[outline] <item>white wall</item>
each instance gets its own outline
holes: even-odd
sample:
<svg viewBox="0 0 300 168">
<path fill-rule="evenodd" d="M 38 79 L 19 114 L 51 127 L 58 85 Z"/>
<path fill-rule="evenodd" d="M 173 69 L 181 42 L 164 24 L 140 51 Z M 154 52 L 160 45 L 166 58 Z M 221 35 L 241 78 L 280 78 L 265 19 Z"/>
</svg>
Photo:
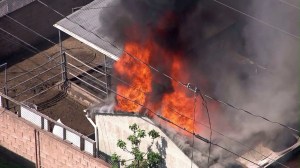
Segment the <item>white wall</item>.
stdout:
<svg viewBox="0 0 300 168">
<path fill-rule="evenodd" d="M 127 137 L 131 134 L 131 130 L 129 130 L 129 125 L 135 123 L 139 125 L 143 129 L 147 132 L 153 129 L 160 133 L 161 137 L 158 141 L 159 146 L 163 146 L 166 156 L 165 160 L 168 168 L 191 168 L 191 160 L 174 144 L 170 138 L 157 127 L 147 118 L 141 118 L 133 116 L 103 115 L 99 114 L 95 117 L 96 119 L 96 124 L 98 128 L 99 134 L 99 149 L 109 155 L 113 154 L 115 152 L 121 156 L 125 156 L 124 159 L 132 159 L 129 154 L 118 148 L 117 147 L 117 143 L 118 139 L 121 139 L 128 143 L 130 148 L 129 142 L 127 141 Z M 153 141 L 149 138 L 145 138 L 140 147 L 145 151 L 146 147 Z M 162 142 L 162 138 L 165 139 L 166 144 Z M 192 168 L 198 168 L 197 167 L 194 163 Z M 152 149 L 157 149 L 154 144 Z"/>
</svg>

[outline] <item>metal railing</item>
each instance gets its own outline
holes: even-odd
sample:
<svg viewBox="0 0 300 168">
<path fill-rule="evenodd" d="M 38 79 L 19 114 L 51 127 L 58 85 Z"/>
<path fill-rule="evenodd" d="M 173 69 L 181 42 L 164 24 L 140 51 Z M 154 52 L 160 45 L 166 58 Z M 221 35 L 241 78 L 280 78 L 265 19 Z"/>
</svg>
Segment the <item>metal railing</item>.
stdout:
<svg viewBox="0 0 300 168">
<path fill-rule="evenodd" d="M 79 82 L 79 84 L 83 86 L 85 90 L 89 91 L 88 92 L 96 97 L 101 101 L 105 101 L 103 100 L 108 97 L 109 92 L 108 94 L 107 86 L 108 88 L 106 70 L 102 71 L 82 61 L 70 54 L 65 52 L 66 57 L 68 61 L 66 62 L 67 70 L 67 74 L 72 78 Z M 80 66 L 76 66 L 76 64 L 70 62 L 73 62 L 71 61 L 78 63 L 79 65 Z M 105 61 L 104 62 L 104 68 L 106 68 Z"/>
<path fill-rule="evenodd" d="M 0 91 L 0 106 L 1 106 L 15 113 L 19 117 L 31 123 L 42 130 L 49 132 L 61 139 L 71 144 L 81 150 L 95 157 L 100 158 L 109 163 L 111 158 L 97 149 L 96 141 L 59 122 L 54 120 L 38 111 L 38 107 L 28 101 L 36 102 L 32 99 L 55 87 L 65 87 L 66 82 L 70 81 L 71 78 L 75 79 L 87 89 L 91 94 L 96 93 L 98 99 L 103 101 L 108 95 L 108 89 L 106 67 L 106 59 L 104 65 L 91 65 L 82 61 L 76 57 L 66 52 L 61 52 L 54 55 L 41 64 L 11 78 L 6 79 L 6 75 L 5 74 L 4 86 L 0 89 L 4 89 L 4 93 Z M 41 90 L 38 87 L 45 84 L 46 88 Z M 6 65 L 2 65 L 5 69 L 6 73 Z M 58 78 L 62 74 L 62 79 Z M 52 83 L 50 84 L 46 86 L 46 83 Z M 71 75 L 69 79 L 67 75 Z M 18 89 L 18 92 L 13 91 Z M 55 69 L 61 67 L 61 69 Z M 51 73 L 47 75 L 46 73 Z"/>
<path fill-rule="evenodd" d="M 19 102 L 16 100 L 0 92 L 0 99 L 1 99 L 0 103 L 4 100 L 6 100 L 11 102 L 19 106 L 20 110 L 19 111 L 18 110 L 16 115 L 28 121 L 41 129 L 51 133 L 56 136 L 78 148 L 78 149 L 87 153 L 93 156 L 94 157 L 96 157 L 96 142 L 93 140 L 82 134 L 63 124 L 54 120 L 43 114 L 23 103 Z M 3 108 L 3 104 L 0 104 L 0 106 L 2 106 Z"/>
</svg>

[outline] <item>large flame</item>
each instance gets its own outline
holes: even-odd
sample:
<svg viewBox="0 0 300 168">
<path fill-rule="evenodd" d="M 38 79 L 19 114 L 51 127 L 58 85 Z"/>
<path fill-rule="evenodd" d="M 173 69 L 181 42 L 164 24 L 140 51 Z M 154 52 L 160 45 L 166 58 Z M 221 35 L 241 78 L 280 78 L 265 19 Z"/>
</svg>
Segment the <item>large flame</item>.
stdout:
<svg viewBox="0 0 300 168">
<path fill-rule="evenodd" d="M 176 124 L 180 126 L 184 126 L 188 131 L 193 131 L 194 129 L 194 113 L 198 112 L 198 109 L 202 109 L 198 105 L 202 105 L 203 104 L 197 102 L 197 106 L 198 106 L 196 109 L 195 104 L 195 98 L 193 94 L 191 96 L 191 92 L 185 87 L 184 87 L 173 80 L 172 82 L 172 86 L 174 90 L 173 92 L 169 94 L 165 94 L 163 98 L 162 103 L 161 111 L 163 116 L 169 119 Z M 180 79 L 186 78 L 187 76 L 184 71 L 184 68 L 182 64 L 182 60 L 176 59 L 173 60 L 172 69 L 172 73 L 171 75 L 173 78 Z"/>
<path fill-rule="evenodd" d="M 139 112 L 142 107 L 139 105 L 144 105 L 146 100 L 146 94 L 151 92 L 151 85 L 152 77 L 150 69 L 142 63 L 135 60 L 131 55 L 146 63 L 149 63 L 151 52 L 151 43 L 146 44 L 146 46 L 141 45 L 135 42 L 129 42 L 125 44 L 125 51 L 118 62 L 115 63 L 115 69 L 118 74 L 126 78 L 128 82 L 128 85 L 120 84 L 117 86 L 117 93 L 122 96 L 117 96 L 117 103 L 116 110 L 119 110 L 129 112 Z M 127 53 L 132 54 L 128 55 Z"/>
<path fill-rule="evenodd" d="M 163 95 L 161 102 L 158 103 L 150 102 L 149 95 L 151 95 L 153 78 L 153 74 L 158 72 L 152 72 L 150 68 L 143 63 L 149 64 L 151 57 L 157 57 L 157 52 L 158 50 L 162 51 L 159 57 L 174 58 L 170 62 L 172 63 L 171 67 L 171 77 L 177 79 L 188 80 L 188 76 L 183 63 L 184 62 L 178 54 L 166 51 L 158 45 L 154 43 L 154 41 L 149 39 L 146 43 L 130 42 L 126 42 L 124 47 L 125 51 L 118 61 L 114 66 L 116 73 L 126 79 L 129 85 L 120 83 L 116 87 L 118 95 L 116 96 L 117 102 L 116 110 L 127 112 L 140 112 L 142 108 L 140 105 L 146 106 L 156 113 L 161 113 L 161 115 L 176 124 L 182 126 L 189 131 L 194 131 L 194 123 L 193 119 L 194 115 L 194 95 L 186 88 L 174 81 L 171 82 L 173 89 L 171 93 L 167 93 Z M 198 98 L 196 113 L 201 114 L 201 103 Z M 140 61 L 135 60 L 132 56 L 137 57 Z M 167 54 L 174 54 L 171 56 Z"/>
</svg>

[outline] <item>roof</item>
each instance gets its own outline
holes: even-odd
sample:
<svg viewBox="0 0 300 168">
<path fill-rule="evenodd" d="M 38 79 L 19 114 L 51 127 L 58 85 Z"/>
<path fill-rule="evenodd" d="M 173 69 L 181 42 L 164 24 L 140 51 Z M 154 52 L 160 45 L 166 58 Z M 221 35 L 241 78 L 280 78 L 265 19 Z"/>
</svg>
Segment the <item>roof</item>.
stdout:
<svg viewBox="0 0 300 168">
<path fill-rule="evenodd" d="M 35 0 L 0 0 L 0 17 L 1 17 L 16 10 L 25 6 L 29 4 Z"/>
<path fill-rule="evenodd" d="M 117 1 L 109 0 L 94 0 L 94 1 L 78 10 L 77 11 L 56 23 L 54 26 L 55 27 L 73 37 L 89 46 L 111 58 L 114 60 L 118 60 L 122 52 L 120 49 L 118 49 L 109 43 L 113 43 L 111 39 L 103 34 L 99 33 L 103 27 L 100 21 L 99 17 L 105 8 L 102 7 L 109 6 L 113 6 L 112 3 Z M 121 46 L 117 48 L 122 48 Z"/>
</svg>

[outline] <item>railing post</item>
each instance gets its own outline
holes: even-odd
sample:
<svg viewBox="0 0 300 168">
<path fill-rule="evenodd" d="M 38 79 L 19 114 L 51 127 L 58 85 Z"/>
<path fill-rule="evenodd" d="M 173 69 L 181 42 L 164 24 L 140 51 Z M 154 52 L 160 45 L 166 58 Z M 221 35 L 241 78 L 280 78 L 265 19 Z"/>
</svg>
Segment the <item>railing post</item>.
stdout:
<svg viewBox="0 0 300 168">
<path fill-rule="evenodd" d="M 41 129 L 44 129 L 44 117 L 41 116 Z"/>
<path fill-rule="evenodd" d="M 84 140 L 85 141 L 82 135 L 80 137 L 80 150 L 83 151 L 84 149 L 84 142 L 85 144 Z"/>
<path fill-rule="evenodd" d="M 67 74 L 67 65 L 66 54 L 64 53 L 63 52 L 61 56 L 62 56 L 61 62 L 62 70 L 62 80 L 65 85 L 68 79 Z"/>
<path fill-rule="evenodd" d="M 107 88 L 111 85 L 107 82 L 110 82 L 108 81 L 108 77 L 107 73 L 108 75 L 107 70 L 107 57 L 108 56 L 104 55 L 104 66 L 105 76 L 105 80 L 106 86 L 105 84 L 106 89 L 105 87 L 106 91 L 106 95 L 108 99 L 109 92 L 109 89 Z"/>
<path fill-rule="evenodd" d="M 63 50 L 62 42 L 61 37 L 61 32 L 62 31 L 58 30 L 59 37 L 59 41 L 60 51 L 61 59 L 62 75 L 62 82 L 65 84 L 66 83 L 68 78 L 67 77 L 67 69 L 66 65 L 67 67 L 66 60 L 66 56 L 64 51 Z"/>
<path fill-rule="evenodd" d="M 17 112 L 17 116 L 20 117 L 21 117 L 22 110 L 22 106 L 20 106 L 20 110 L 18 111 Z"/>
<path fill-rule="evenodd" d="M 45 129 L 49 132 L 51 132 L 51 126 L 50 121 L 46 119 L 47 123 L 47 129 Z"/>
<path fill-rule="evenodd" d="M 5 64 L 0 65 L 0 68 L 4 67 L 4 87 L 3 90 L 4 88 L 4 93 L 7 97 L 8 96 L 8 92 L 7 81 L 7 63 L 3 63 Z M 8 99 L 5 99 L 6 107 L 6 109 L 9 109 L 9 103 Z"/>
<path fill-rule="evenodd" d="M 66 129 L 63 127 L 62 126 L 63 130 L 63 140 L 66 140 Z"/>
<path fill-rule="evenodd" d="M 96 143 L 98 142 L 93 142 L 93 157 L 96 157 L 96 155 L 98 152 L 97 151 L 98 149 L 96 147 Z"/>
</svg>

